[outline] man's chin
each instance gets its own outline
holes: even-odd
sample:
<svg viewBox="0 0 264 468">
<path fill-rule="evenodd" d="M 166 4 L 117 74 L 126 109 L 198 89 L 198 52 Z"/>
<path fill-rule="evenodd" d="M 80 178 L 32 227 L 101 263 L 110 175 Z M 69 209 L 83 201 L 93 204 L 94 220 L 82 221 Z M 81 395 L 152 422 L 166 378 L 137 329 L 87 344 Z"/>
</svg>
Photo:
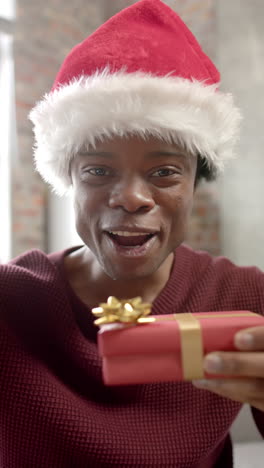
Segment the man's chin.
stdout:
<svg viewBox="0 0 264 468">
<path fill-rule="evenodd" d="M 133 266 L 123 268 L 119 266 L 115 265 L 101 265 L 108 277 L 115 281 L 121 281 L 119 282 L 129 281 L 133 282 L 144 278 L 151 277 L 156 271 L 158 267 L 155 265 L 136 266 L 132 267 Z"/>
<path fill-rule="evenodd" d="M 146 261 L 136 262 L 114 262 L 109 261 L 101 263 L 101 266 L 108 277 L 115 281 L 120 281 L 121 286 L 124 282 L 136 283 L 141 280 L 143 281 L 148 278 L 152 278 L 156 275 L 158 271 L 163 270 L 165 277 L 167 271 L 169 276 L 169 274 L 173 260 L 173 253 L 169 253 L 169 254 L 165 256 L 159 255 L 154 256 Z"/>
</svg>

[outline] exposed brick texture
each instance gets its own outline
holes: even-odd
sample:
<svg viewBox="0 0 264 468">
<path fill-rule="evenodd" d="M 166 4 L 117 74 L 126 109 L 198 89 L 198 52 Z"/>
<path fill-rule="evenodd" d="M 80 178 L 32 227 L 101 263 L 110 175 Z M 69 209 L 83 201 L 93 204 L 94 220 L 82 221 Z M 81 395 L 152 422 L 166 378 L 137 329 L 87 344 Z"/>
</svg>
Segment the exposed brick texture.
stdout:
<svg viewBox="0 0 264 468">
<path fill-rule="evenodd" d="M 46 194 L 48 189 L 34 170 L 32 162 L 32 145 L 33 141 L 31 124 L 27 119 L 28 113 L 38 99 L 50 88 L 61 63 L 65 56 L 74 45 L 92 32 L 101 22 L 102 15 L 100 2 L 78 0 L 74 2 L 62 0 L 50 0 L 43 2 L 39 0 L 17 0 L 17 21 L 15 39 L 16 93 L 16 99 L 18 130 L 19 161 L 14 171 L 13 190 L 13 256 L 31 248 L 38 248 L 46 250 L 47 239 L 46 232 Z"/>
<path fill-rule="evenodd" d="M 73 2 L 69 0 L 48 0 L 44 2 L 39 0 L 17 0 L 17 21 L 15 39 L 16 100 L 19 153 L 19 161 L 14 169 L 13 192 L 13 256 L 31 248 L 38 248 L 46 250 L 47 239 L 46 230 L 46 200 L 47 188 L 33 168 L 32 159 L 32 145 L 33 141 L 31 125 L 27 118 L 27 114 L 36 101 L 51 87 L 54 78 L 64 57 L 73 46 L 88 35 L 110 16 L 122 8 L 135 2 L 127 0 L 77 0 Z M 196 248 L 203 248 L 216 255 L 220 251 L 218 223 L 219 219 L 216 186 L 212 184 L 207 186 L 201 186 L 198 190 L 189 234 L 188 242 Z M 182 17 L 198 38 L 209 55 L 213 58 L 215 50 L 215 18 L 213 4 L 213 0 L 168 0 L 166 3 L 176 10 Z"/>
</svg>

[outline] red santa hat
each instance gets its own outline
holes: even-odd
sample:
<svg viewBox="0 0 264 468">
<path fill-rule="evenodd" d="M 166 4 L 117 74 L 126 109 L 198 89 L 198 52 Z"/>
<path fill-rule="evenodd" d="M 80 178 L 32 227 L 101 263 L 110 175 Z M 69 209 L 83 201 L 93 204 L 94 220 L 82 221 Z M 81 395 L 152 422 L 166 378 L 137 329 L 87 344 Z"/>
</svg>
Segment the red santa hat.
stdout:
<svg viewBox="0 0 264 468">
<path fill-rule="evenodd" d="M 159 0 L 141 0 L 117 14 L 71 51 L 63 63 L 50 93 L 43 98 L 30 113 L 30 118 L 34 125 L 36 143 L 35 148 L 35 159 L 36 167 L 44 179 L 52 185 L 58 194 L 65 194 L 71 186 L 69 171 L 70 162 L 82 147 L 95 147 L 96 142 L 115 135 L 122 136 L 136 134 L 145 138 L 152 135 L 169 142 L 181 143 L 191 154 L 200 154 L 215 173 L 222 170 L 226 161 L 233 157 L 234 147 L 238 134 L 240 113 L 234 105 L 232 95 L 219 92 L 220 75 L 213 63 L 204 53 L 193 35 L 176 13 Z"/>
</svg>

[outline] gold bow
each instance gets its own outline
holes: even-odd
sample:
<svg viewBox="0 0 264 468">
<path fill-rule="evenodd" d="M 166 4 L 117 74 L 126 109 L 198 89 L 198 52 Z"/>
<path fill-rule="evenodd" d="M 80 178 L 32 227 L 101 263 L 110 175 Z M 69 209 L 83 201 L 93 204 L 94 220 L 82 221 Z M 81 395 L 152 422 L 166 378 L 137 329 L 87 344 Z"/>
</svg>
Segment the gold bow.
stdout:
<svg viewBox="0 0 264 468">
<path fill-rule="evenodd" d="M 151 304 L 147 303 L 143 303 L 141 298 L 137 297 L 132 299 L 122 300 L 118 300 L 115 296 L 110 296 L 107 301 L 107 303 L 101 303 L 100 306 L 92 309 L 92 312 L 95 317 L 99 317 L 95 320 L 94 324 L 100 326 L 111 323 L 115 323 L 115 322 L 131 324 L 142 323 L 150 323 L 155 321 L 155 317 L 147 317 L 151 311 Z"/>
</svg>

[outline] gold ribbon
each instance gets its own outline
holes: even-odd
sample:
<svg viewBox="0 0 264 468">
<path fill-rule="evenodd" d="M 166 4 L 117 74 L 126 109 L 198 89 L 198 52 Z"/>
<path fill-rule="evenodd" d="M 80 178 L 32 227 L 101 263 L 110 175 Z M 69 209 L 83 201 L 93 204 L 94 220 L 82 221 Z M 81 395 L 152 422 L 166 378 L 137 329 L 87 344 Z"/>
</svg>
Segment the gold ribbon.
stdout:
<svg viewBox="0 0 264 468">
<path fill-rule="evenodd" d="M 91 309 L 96 318 L 94 324 L 100 326 L 111 323 L 137 324 L 150 323 L 162 321 L 171 321 L 173 317 L 178 323 L 180 332 L 181 348 L 181 355 L 183 374 L 184 380 L 191 380 L 204 378 L 203 361 L 203 348 L 200 318 L 212 318 L 231 317 L 255 316 L 259 315 L 251 312 L 242 312 L 229 314 L 213 313 L 206 313 L 208 314 L 199 313 L 199 317 L 195 316 L 191 313 L 187 313 L 173 314 L 173 316 L 163 317 L 148 317 L 151 311 L 151 304 L 147 303 L 143 303 L 140 297 L 124 300 L 119 300 L 113 296 L 109 296 L 107 303 L 101 303 L 99 307 Z"/>
<path fill-rule="evenodd" d="M 174 314 L 173 316 L 177 321 L 179 326 L 181 343 L 181 357 L 183 374 L 184 380 L 200 379 L 204 377 L 203 362 L 203 346 L 202 339 L 201 328 L 199 320 L 190 313 L 183 313 L 181 314 Z"/>
</svg>

